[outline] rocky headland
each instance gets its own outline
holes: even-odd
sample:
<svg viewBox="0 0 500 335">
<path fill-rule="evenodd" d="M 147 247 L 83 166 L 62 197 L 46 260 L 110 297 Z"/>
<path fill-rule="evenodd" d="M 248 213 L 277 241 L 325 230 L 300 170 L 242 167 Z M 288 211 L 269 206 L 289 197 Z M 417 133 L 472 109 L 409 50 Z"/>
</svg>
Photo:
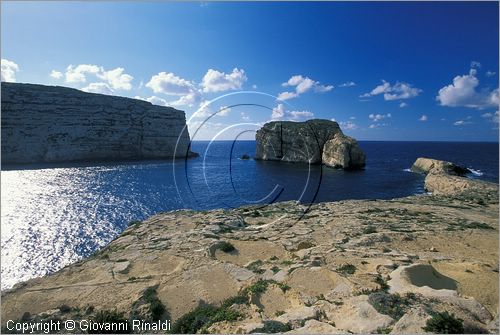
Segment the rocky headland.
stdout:
<svg viewBox="0 0 500 335">
<path fill-rule="evenodd" d="M 64 87 L 1 82 L 1 100 L 2 164 L 108 160 L 151 159 L 160 158 L 184 157 L 191 154 L 188 150 L 189 139 L 184 112 L 168 107 L 157 106 L 145 101 L 128 98 L 83 92 L 75 89 Z"/>
<path fill-rule="evenodd" d="M 267 123 L 256 133 L 256 139 L 257 145 L 255 159 L 262 160 L 271 160 L 289 162 L 298 162 L 314 164 L 324 164 L 330 167 L 348 169 L 357 169 L 365 166 L 365 155 L 359 147 L 356 140 L 343 134 L 337 122 L 326 120 L 315 119 L 303 122 L 281 121 L 275 121 Z"/>
<path fill-rule="evenodd" d="M 73 319 L 120 320 L 131 318 L 146 320 L 171 320 L 173 333 L 241 333 L 264 332 L 317 333 L 406 333 L 439 332 L 443 326 L 469 333 L 498 332 L 498 209 L 498 185 L 451 175 L 444 171 L 428 170 L 425 185 L 432 193 L 390 200 L 353 200 L 315 204 L 310 207 L 293 202 L 225 210 L 196 211 L 181 210 L 158 214 L 142 222 L 134 222 L 117 238 L 93 256 L 45 277 L 30 280 L 2 293 L 2 325 L 11 318 L 26 322 Z"/>
</svg>

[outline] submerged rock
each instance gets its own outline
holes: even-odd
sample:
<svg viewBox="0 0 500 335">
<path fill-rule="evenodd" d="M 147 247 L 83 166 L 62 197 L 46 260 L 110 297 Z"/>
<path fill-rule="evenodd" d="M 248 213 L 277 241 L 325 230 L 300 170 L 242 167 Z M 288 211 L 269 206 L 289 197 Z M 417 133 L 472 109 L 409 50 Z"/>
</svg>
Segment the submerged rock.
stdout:
<svg viewBox="0 0 500 335">
<path fill-rule="evenodd" d="M 365 156 L 354 139 L 344 135 L 337 122 L 326 120 L 309 120 L 304 122 L 276 121 L 266 123 L 261 129 L 257 131 L 256 138 L 257 143 L 255 159 L 266 160 L 275 160 L 289 162 L 301 162 L 315 164 L 319 164 L 323 163 L 328 166 L 347 169 L 364 167 L 365 163 Z"/>
</svg>

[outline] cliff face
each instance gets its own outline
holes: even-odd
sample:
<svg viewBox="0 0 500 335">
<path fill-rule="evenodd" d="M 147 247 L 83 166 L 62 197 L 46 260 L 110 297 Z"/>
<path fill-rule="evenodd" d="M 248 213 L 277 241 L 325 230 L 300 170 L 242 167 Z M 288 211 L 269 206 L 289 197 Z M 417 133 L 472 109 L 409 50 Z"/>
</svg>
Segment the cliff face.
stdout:
<svg viewBox="0 0 500 335">
<path fill-rule="evenodd" d="M 188 153 L 189 137 L 187 129 L 183 130 L 186 123 L 184 112 L 172 108 L 157 106 L 141 100 L 83 92 L 72 88 L 27 84 L 7 83 L 1 82 L 1 97 L 2 163 L 23 163 L 129 159 L 170 158 L 174 156 L 175 146 L 179 138 L 179 143 L 175 156 L 184 157 Z"/>
<path fill-rule="evenodd" d="M 365 156 L 359 147 L 355 139 L 345 136 L 336 122 L 327 120 L 309 120 L 305 122 L 277 121 L 266 123 L 261 129 L 257 131 L 256 137 L 257 145 L 255 158 L 263 160 L 277 160 L 289 162 L 310 162 L 313 164 L 323 164 L 333 167 L 338 167 L 347 169 L 363 167 L 365 164 Z"/>
</svg>

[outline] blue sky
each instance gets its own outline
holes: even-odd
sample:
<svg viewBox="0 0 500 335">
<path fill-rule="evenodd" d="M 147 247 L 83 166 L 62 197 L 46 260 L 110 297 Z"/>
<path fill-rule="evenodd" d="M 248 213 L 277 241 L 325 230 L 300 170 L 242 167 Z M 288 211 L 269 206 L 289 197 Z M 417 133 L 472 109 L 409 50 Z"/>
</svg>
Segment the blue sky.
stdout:
<svg viewBox="0 0 500 335">
<path fill-rule="evenodd" d="M 36 3 L 3 1 L 1 31 L 2 80 L 68 86 L 94 92 L 140 98 L 186 111 L 191 133 L 210 115 L 230 106 L 208 120 L 197 134 L 197 139 L 208 139 L 234 123 L 253 123 L 255 128 L 269 120 L 302 120 L 310 118 L 335 119 L 346 133 L 362 140 L 421 140 L 498 141 L 498 61 L 499 55 L 498 2 L 416 3 L 381 3 L 352 2 L 334 3 L 210 3 L 60 2 Z M 258 91 L 266 94 L 248 93 L 230 94 L 238 91 Z M 218 138 L 231 138 L 231 132 L 227 131 Z M 258 104 L 264 106 L 232 106 L 238 104 Z"/>
</svg>

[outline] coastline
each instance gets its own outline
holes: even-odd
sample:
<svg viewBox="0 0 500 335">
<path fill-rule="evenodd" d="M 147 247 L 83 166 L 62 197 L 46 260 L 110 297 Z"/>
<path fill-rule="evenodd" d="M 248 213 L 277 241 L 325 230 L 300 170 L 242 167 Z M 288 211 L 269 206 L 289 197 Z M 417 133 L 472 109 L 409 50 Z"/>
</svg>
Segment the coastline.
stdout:
<svg viewBox="0 0 500 335">
<path fill-rule="evenodd" d="M 90 307 L 96 311 L 116 309 L 128 316 L 152 317 L 144 296 L 148 290 L 154 290 L 154 295 L 165 308 L 160 318 L 178 321 L 204 303 L 216 306 L 245 292 L 247 302 L 230 306 L 239 317 L 212 323 L 205 330 L 212 332 L 249 332 L 266 326 L 266 321 L 275 321 L 297 330 L 306 327 L 309 332 L 330 332 L 338 331 L 373 332 L 380 328 L 400 329 L 406 316 L 389 316 L 375 309 L 369 299 L 377 294 L 394 294 L 387 290 L 396 270 L 419 264 L 429 264 L 442 275 L 453 279 L 457 284 L 455 292 L 445 297 L 436 296 L 434 292 L 417 293 L 418 300 L 410 304 L 404 315 L 420 313 L 421 317 L 414 320 L 415 325 L 429 317 L 429 312 L 419 313 L 423 305 L 435 310 L 451 310 L 465 321 L 466 326 L 487 329 L 498 316 L 498 185 L 471 180 L 471 185 L 480 187 L 469 191 L 442 195 L 420 195 L 388 200 L 349 200 L 316 204 L 299 220 L 305 207 L 294 202 L 277 203 L 267 207 L 251 206 L 228 210 L 193 211 L 183 210 L 161 213 L 132 225 L 100 252 L 48 276 L 27 281 L 2 292 L 2 320 L 20 319 L 28 312 L 32 319 L 47 317 L 74 318 Z M 258 283 L 265 286 L 262 291 L 252 292 Z M 235 248 L 224 253 L 225 241 Z M 409 292 L 416 286 L 406 283 L 403 288 Z M 61 312 L 60 305 L 69 306 L 69 311 Z"/>
</svg>

